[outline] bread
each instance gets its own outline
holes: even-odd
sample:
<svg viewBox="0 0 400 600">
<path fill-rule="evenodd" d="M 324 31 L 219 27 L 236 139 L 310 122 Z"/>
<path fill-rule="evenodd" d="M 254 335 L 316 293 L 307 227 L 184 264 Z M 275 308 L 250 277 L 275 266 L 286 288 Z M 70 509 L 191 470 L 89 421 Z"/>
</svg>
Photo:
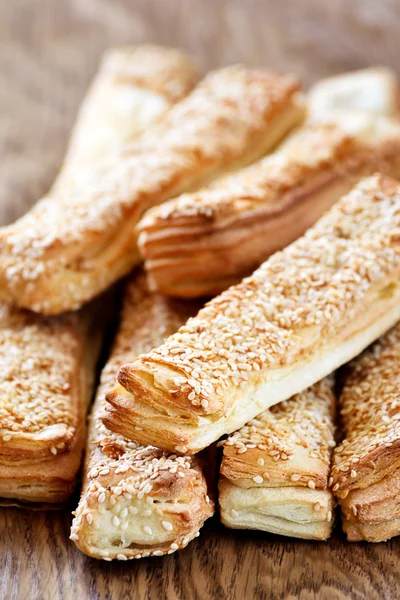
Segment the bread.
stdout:
<svg viewBox="0 0 400 600">
<path fill-rule="evenodd" d="M 118 377 L 119 385 L 107 394 L 108 406 L 104 422 L 110 429 L 138 442 L 151 444 L 180 453 L 195 453 L 226 434 L 236 430 L 268 408 L 302 391 L 357 355 L 400 319 L 400 289 L 398 284 L 400 272 L 400 188 L 397 182 L 378 174 L 364 180 L 330 209 L 322 219 L 301 238 L 282 251 L 273 255 L 251 276 L 214 299 L 158 348 L 121 367 Z"/>
<path fill-rule="evenodd" d="M 125 560 L 147 556 L 159 556 L 183 548 L 197 535 L 205 520 L 213 514 L 213 503 L 208 497 L 208 491 L 201 460 L 196 457 L 180 457 L 165 453 L 154 447 L 140 446 L 108 431 L 101 422 L 101 415 L 104 409 L 105 393 L 115 380 L 119 367 L 130 357 L 149 351 L 153 346 L 161 343 L 164 337 L 175 331 L 193 312 L 195 306 L 148 294 L 144 276 L 132 276 L 126 285 L 123 301 L 122 321 L 109 359 L 103 370 L 90 422 L 82 494 L 71 529 L 71 538 L 84 553 L 96 558 Z"/>
<path fill-rule="evenodd" d="M 244 170 L 224 179 L 210 188 L 183 195 L 149 211 L 139 224 L 139 249 L 144 259 L 151 289 L 176 297 L 194 297 L 215 295 L 248 275 L 272 254 L 294 241 L 361 178 L 378 170 L 394 177 L 400 176 L 400 124 L 392 120 L 367 117 L 349 118 L 342 117 L 340 122 L 309 124 L 301 128 L 276 152 Z"/>
<path fill-rule="evenodd" d="M 65 158 L 65 167 L 80 170 L 86 164 L 90 167 L 95 163 L 110 159 L 161 118 L 174 103 L 182 98 L 194 87 L 197 77 L 195 68 L 190 59 L 184 53 L 174 49 L 151 45 L 114 48 L 105 53 L 98 72 L 81 106 Z"/>
<path fill-rule="evenodd" d="M 399 83 L 396 74 L 387 67 L 372 67 L 345 73 L 323 79 L 315 84 L 308 92 L 308 109 L 309 117 L 315 120 L 327 118 L 331 119 L 336 114 L 346 111 L 369 114 L 375 116 L 399 117 Z"/>
<path fill-rule="evenodd" d="M 341 505 L 343 520 L 343 527 L 350 541 L 368 540 L 373 542 L 382 541 L 400 533 L 400 508 L 398 500 L 400 488 L 400 406 L 398 399 L 398 378 L 400 359 L 400 326 L 398 325 L 347 367 L 340 399 L 340 404 L 344 438 L 341 444 L 335 450 L 330 483 Z"/>
<path fill-rule="evenodd" d="M 127 147 L 118 155 L 94 168 L 89 177 L 85 166 L 82 180 L 74 169 L 74 181 L 69 185 L 58 187 L 56 194 L 42 199 L 23 217 L 15 223 L 0 230 L 0 299 L 45 314 L 54 314 L 78 308 L 130 271 L 140 261 L 134 229 L 145 210 L 186 190 L 195 188 L 226 171 L 251 162 L 275 145 L 303 116 L 304 110 L 298 95 L 299 81 L 291 76 L 246 69 L 238 66 L 223 69 L 207 76 L 187 97 L 173 107 L 160 122 L 141 136 L 138 142 Z"/>
<path fill-rule="evenodd" d="M 220 471 L 219 500 L 221 519 L 225 525 L 232 528 L 255 529 L 301 538 L 324 540 L 328 538 L 332 530 L 333 495 L 328 486 L 332 452 L 335 444 L 334 433 L 335 398 L 332 390 L 333 376 L 315 384 L 306 390 L 264 412 L 222 443 L 223 457 Z"/>
<path fill-rule="evenodd" d="M 96 321 L 96 331 L 91 331 L 91 317 L 87 314 L 71 315 L 50 319 L 40 318 L 30 313 L 2 305 L 0 309 L 0 496 L 13 502 L 59 504 L 65 502 L 74 489 L 82 455 L 85 433 L 85 414 L 91 395 L 96 361 L 101 347 L 102 329 Z M 90 311 L 94 317 L 98 313 L 99 307 L 91 307 Z"/>
</svg>

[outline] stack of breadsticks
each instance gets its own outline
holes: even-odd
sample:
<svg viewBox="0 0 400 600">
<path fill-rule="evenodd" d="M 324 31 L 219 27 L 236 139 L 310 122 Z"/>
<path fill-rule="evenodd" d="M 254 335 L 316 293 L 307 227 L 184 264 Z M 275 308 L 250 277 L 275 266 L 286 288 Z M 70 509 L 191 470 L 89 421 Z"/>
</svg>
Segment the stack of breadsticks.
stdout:
<svg viewBox="0 0 400 600">
<path fill-rule="evenodd" d="M 388 69 L 370 69 L 323 80 L 305 96 L 296 76 L 236 65 L 215 71 L 199 82 L 190 59 L 178 51 L 147 45 L 108 52 L 81 109 L 60 174 L 48 194 L 16 223 L 0 228 L 0 493 L 3 503 L 37 507 L 61 506 L 73 492 L 86 440 L 81 497 L 71 527 L 71 538 L 86 555 L 106 560 L 160 556 L 183 548 L 196 536 L 218 502 L 222 522 L 228 527 L 254 529 L 322 541 L 332 534 L 336 502 L 340 507 L 348 540 L 382 541 L 400 533 L 400 512 L 396 499 L 400 481 L 400 399 L 395 385 L 400 352 L 400 188 L 400 128 L 397 113 L 398 81 Z M 95 392 L 96 369 L 108 320 L 120 312 L 119 325 Z M 214 483 L 218 477 L 215 443 L 222 449 L 217 500 Z M 345 363 L 340 391 L 334 373 Z M 86 429 L 86 413 L 94 390 L 95 398 Z M 102 294 L 125 275 L 124 283 Z M 144 261 L 144 271 L 134 271 Z"/>
</svg>

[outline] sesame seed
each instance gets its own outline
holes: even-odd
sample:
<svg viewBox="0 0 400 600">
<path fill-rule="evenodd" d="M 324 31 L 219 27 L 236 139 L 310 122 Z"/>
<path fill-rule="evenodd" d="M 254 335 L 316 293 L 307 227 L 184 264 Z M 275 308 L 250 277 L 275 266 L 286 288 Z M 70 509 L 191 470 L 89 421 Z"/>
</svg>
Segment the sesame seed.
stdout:
<svg viewBox="0 0 400 600">
<path fill-rule="evenodd" d="M 173 526 L 170 522 L 166 521 L 162 521 L 162 525 L 164 529 L 168 531 L 172 531 L 173 527 Z"/>
<path fill-rule="evenodd" d="M 117 560 L 125 561 L 128 560 L 126 556 L 120 553 L 118 554 L 117 555 Z"/>
<path fill-rule="evenodd" d="M 253 480 L 256 484 L 262 484 L 264 480 L 263 479 L 261 476 L 255 476 L 254 475 Z"/>
<path fill-rule="evenodd" d="M 151 535 L 153 534 L 151 527 L 146 525 L 146 526 L 143 527 L 143 530 L 146 534 Z"/>
<path fill-rule="evenodd" d="M 307 484 L 310 489 L 315 489 L 316 485 L 315 487 L 315 482 L 313 480 L 309 480 Z"/>
<path fill-rule="evenodd" d="M 100 503 L 104 503 L 106 498 L 105 493 L 103 492 L 99 494 L 98 498 L 98 502 Z"/>
</svg>

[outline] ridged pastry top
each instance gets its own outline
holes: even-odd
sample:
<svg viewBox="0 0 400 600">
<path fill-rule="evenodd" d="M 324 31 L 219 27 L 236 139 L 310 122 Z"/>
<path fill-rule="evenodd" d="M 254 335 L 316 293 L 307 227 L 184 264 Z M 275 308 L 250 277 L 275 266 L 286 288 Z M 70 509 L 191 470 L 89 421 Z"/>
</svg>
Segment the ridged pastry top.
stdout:
<svg viewBox="0 0 400 600">
<path fill-rule="evenodd" d="M 179 226 L 179 220 L 194 219 L 217 225 L 226 218 L 255 211 L 259 208 L 272 214 L 277 210 L 282 210 L 282 198 L 288 191 L 298 189 L 310 182 L 310 178 L 324 172 L 334 177 L 369 164 L 373 161 L 376 166 L 380 160 L 384 160 L 384 151 L 390 155 L 400 148 L 400 127 L 392 126 L 381 127 L 377 124 L 375 132 L 352 134 L 339 124 L 326 122 L 314 124 L 310 123 L 304 126 L 290 138 L 278 151 L 238 173 L 223 179 L 210 188 L 190 194 L 186 194 L 150 210 L 139 223 L 138 230 L 150 232 L 154 229 L 171 226 Z"/>
<path fill-rule="evenodd" d="M 256 487 L 307 486 L 311 488 L 327 489 L 332 451 L 334 444 L 334 423 L 335 399 L 332 391 L 333 377 L 328 377 L 302 392 L 262 413 L 222 443 L 224 450 L 220 473 L 240 487 Z"/>
<path fill-rule="evenodd" d="M 76 433 L 78 414 L 85 390 L 80 375 L 80 366 L 83 355 L 82 333 L 75 315 L 54 319 L 39 319 L 27 312 L 1 305 L 0 314 L 0 454 L 11 455 L 15 453 L 18 458 L 50 457 L 68 449 Z"/>
<path fill-rule="evenodd" d="M 236 67 L 224 68 L 209 75 L 184 99 L 173 107 L 159 124 L 152 128 L 120 156 L 93 172 L 91 179 L 81 186 L 58 190 L 56 197 L 47 197 L 38 202 L 32 210 L 14 224 L 0 230 L 0 280 L 3 273 L 10 291 L 23 284 L 34 286 L 37 279 L 65 266 L 84 271 L 87 266 L 90 273 L 90 257 L 102 251 L 108 239 L 117 234 L 121 224 L 135 215 L 139 218 L 143 209 L 161 201 L 168 190 L 187 180 L 193 185 L 206 176 L 210 176 L 223 167 L 244 159 L 249 153 L 250 140 L 260 142 L 261 133 L 265 134 L 266 126 L 289 101 L 300 87 L 299 81 L 291 76 Z M 74 297 L 73 282 L 68 293 Z M 82 276 L 78 285 L 85 286 L 85 280 Z M 43 310 L 44 306 L 38 306 L 35 310 Z"/>
<path fill-rule="evenodd" d="M 335 450 L 331 482 L 334 493 L 344 496 L 349 489 L 366 487 L 364 482 L 372 483 L 384 477 L 386 469 L 392 465 L 395 469 L 395 464 L 400 458 L 400 403 L 399 394 L 400 372 L 400 326 L 396 326 L 361 356 L 350 363 L 340 400 L 340 410 L 344 433 L 344 440 Z"/>
<path fill-rule="evenodd" d="M 349 194 L 343 198 L 312 228 L 301 238 L 288 247 L 272 256 L 251 276 L 209 302 L 201 311 L 160 347 L 121 368 L 117 379 L 129 392 L 135 394 L 148 385 L 149 377 L 155 382 L 150 385 L 158 391 L 150 400 L 161 405 L 168 399 L 168 405 L 191 417 L 221 414 L 246 389 L 262 381 L 266 373 L 301 360 L 309 349 L 305 344 L 315 336 L 319 344 L 327 342 L 359 313 L 364 296 L 400 266 L 400 245 L 398 241 L 400 222 L 400 189 L 394 180 L 378 175 L 364 180 Z"/>
</svg>

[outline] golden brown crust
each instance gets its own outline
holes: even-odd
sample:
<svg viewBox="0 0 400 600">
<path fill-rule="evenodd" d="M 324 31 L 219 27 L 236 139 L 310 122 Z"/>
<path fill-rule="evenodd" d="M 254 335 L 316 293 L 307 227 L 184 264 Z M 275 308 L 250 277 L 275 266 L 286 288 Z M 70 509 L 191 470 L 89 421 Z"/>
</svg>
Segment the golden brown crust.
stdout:
<svg viewBox="0 0 400 600">
<path fill-rule="evenodd" d="M 332 472 L 332 488 L 338 496 L 344 498 L 351 490 L 364 489 L 377 482 L 400 466 L 400 430 L 397 374 L 400 360 L 400 327 L 396 326 L 370 349 L 350 364 L 348 370 L 340 400 L 342 421 L 344 430 L 344 440 L 335 450 Z"/>
<path fill-rule="evenodd" d="M 85 437 L 85 413 L 91 397 L 95 368 L 102 341 L 102 328 L 98 323 L 105 319 L 100 303 L 78 314 L 54 318 L 42 318 L 27 312 L 2 305 L 0 311 L 0 495 L 6 499 L 8 504 L 23 502 L 28 506 L 32 503 L 41 503 L 41 508 L 65 502 L 74 489 L 80 464 Z M 92 322 L 96 321 L 96 331 L 92 330 Z"/>
<path fill-rule="evenodd" d="M 51 459 L 60 452 L 67 452 L 76 440 L 77 431 L 81 415 L 82 391 L 82 380 L 81 367 L 84 349 L 83 335 L 77 315 L 70 315 L 56 319 L 41 319 L 30 313 L 2 305 L 0 309 L 0 433 L 0 463 L 31 464 L 32 460 Z"/>
<path fill-rule="evenodd" d="M 139 236 L 138 241 L 152 289 L 167 294 L 182 297 L 192 297 L 219 293 L 251 272 L 274 252 L 284 247 L 301 235 L 342 195 L 348 192 L 361 177 L 378 171 L 394 176 L 400 175 L 400 127 L 396 122 L 365 118 L 349 132 L 344 123 L 310 123 L 299 130 L 275 153 L 242 171 L 224 179 L 210 188 L 181 196 L 149 211 L 138 225 Z"/>
<path fill-rule="evenodd" d="M 82 494 L 71 530 L 71 537 L 82 551 L 91 556 L 108 560 L 115 559 L 124 560 L 146 556 L 157 556 L 183 548 L 197 535 L 204 522 L 213 512 L 213 504 L 207 494 L 207 486 L 199 458 L 171 456 L 154 447 L 139 446 L 107 430 L 101 421 L 105 400 L 105 393 L 115 379 L 119 367 L 127 358 L 147 352 L 179 327 L 194 311 L 195 306 L 148 294 L 144 275 L 129 279 L 125 290 L 121 323 L 110 358 L 103 371 L 91 418 Z"/>
<path fill-rule="evenodd" d="M 398 242 L 400 219 L 400 189 L 395 181 L 379 175 L 364 180 L 347 196 L 343 198 L 312 228 L 301 238 L 284 250 L 275 254 L 251 276 L 213 300 L 161 346 L 120 369 L 118 381 L 128 392 L 121 395 L 119 387 L 107 395 L 109 405 L 105 421 L 108 427 L 142 443 L 149 443 L 184 453 L 196 452 L 224 434 L 235 430 L 271 406 L 301 391 L 355 356 L 400 318 L 398 279 L 400 271 L 400 246 Z"/>
<path fill-rule="evenodd" d="M 243 488 L 266 487 L 308 487 L 312 489 L 327 489 L 334 441 L 334 429 L 335 398 L 332 390 L 333 378 L 328 377 L 302 392 L 262 413 L 228 438 L 222 444 L 224 450 L 220 473 L 236 485 Z"/>
<path fill-rule="evenodd" d="M 257 529 L 308 539 L 327 539 L 331 532 L 333 521 L 333 494 L 328 488 L 328 481 L 334 444 L 334 430 L 335 398 L 333 392 L 334 377 L 330 376 L 302 392 L 266 411 L 221 443 L 223 447 L 223 457 L 220 470 L 219 501 L 222 522 L 229 527 Z"/>
<path fill-rule="evenodd" d="M 151 45 L 114 48 L 105 53 L 96 76 L 87 93 L 80 109 L 70 140 L 64 163 L 64 167 L 53 187 L 53 191 L 65 184 L 66 176 L 73 178 L 76 170 L 81 177 L 83 167 L 87 164 L 89 169 L 96 162 L 111 158 L 158 120 L 177 101 L 186 95 L 196 83 L 196 71 L 189 57 L 179 50 Z"/>
<path fill-rule="evenodd" d="M 159 123 L 119 156 L 100 166 L 83 179 L 57 190 L 55 197 L 44 198 L 26 215 L 14 224 L 0 230 L 0 298 L 45 314 L 53 314 L 77 308 L 129 271 L 139 260 L 135 236 L 131 233 L 145 210 L 191 188 L 195 188 L 225 171 L 256 159 L 274 144 L 303 117 L 303 109 L 294 103 L 300 83 L 293 77 L 231 66 L 209 75 L 182 101 L 176 104 Z M 280 126 L 271 133 L 271 123 L 275 119 Z M 291 106 L 290 115 L 283 110 Z"/>
</svg>

